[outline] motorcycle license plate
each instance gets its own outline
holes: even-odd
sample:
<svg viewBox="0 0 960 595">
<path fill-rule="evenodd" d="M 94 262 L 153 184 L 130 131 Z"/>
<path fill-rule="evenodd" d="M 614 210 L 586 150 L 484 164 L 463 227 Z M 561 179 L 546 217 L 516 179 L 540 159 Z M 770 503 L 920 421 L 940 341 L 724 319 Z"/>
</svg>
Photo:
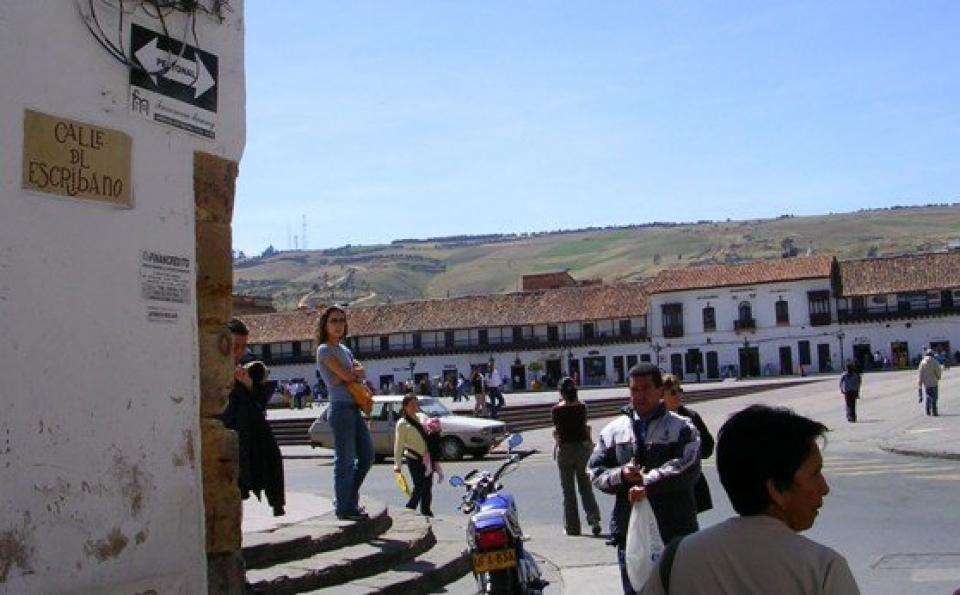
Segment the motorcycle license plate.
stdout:
<svg viewBox="0 0 960 595">
<path fill-rule="evenodd" d="M 477 553 L 473 555 L 473 563 L 474 571 L 478 573 L 491 571 L 515 567 L 517 564 L 515 551 L 511 549 L 505 549 L 491 552 Z"/>
</svg>

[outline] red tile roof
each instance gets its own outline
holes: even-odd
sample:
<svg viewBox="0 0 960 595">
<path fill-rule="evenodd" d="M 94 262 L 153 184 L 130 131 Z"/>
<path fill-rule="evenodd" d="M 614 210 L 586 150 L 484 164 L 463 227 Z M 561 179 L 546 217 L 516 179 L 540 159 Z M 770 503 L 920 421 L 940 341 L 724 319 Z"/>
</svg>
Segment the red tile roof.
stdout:
<svg viewBox="0 0 960 595">
<path fill-rule="evenodd" d="M 606 319 L 621 319 L 643 316 L 646 312 L 646 300 L 643 286 L 639 284 L 608 284 L 496 295 L 474 296 L 405 302 L 372 306 L 347 308 L 350 336 L 368 336 L 394 333 L 508 326 L 540 325 Z M 256 344 L 306 340 L 312 338 L 318 311 L 312 308 L 293 311 L 245 316 L 239 316 L 250 328 L 250 342 Z"/>
<path fill-rule="evenodd" d="M 846 297 L 955 288 L 960 287 L 960 252 L 945 252 L 877 258 L 839 262 L 840 288 L 839 295 Z"/>
<path fill-rule="evenodd" d="M 830 277 L 833 257 L 824 255 L 771 260 L 762 260 L 741 264 L 680 268 L 663 270 L 647 285 L 650 294 L 684 290 L 781 282 Z"/>
<path fill-rule="evenodd" d="M 521 279 L 522 291 L 532 291 L 576 286 L 577 282 L 567 271 L 555 272 L 523 275 Z"/>
</svg>

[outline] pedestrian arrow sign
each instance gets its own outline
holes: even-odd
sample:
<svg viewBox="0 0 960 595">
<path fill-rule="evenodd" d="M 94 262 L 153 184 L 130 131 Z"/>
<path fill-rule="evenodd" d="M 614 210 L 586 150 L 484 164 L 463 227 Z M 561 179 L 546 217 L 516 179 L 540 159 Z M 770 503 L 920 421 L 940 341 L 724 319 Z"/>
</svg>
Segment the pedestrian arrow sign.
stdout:
<svg viewBox="0 0 960 595">
<path fill-rule="evenodd" d="M 131 98 L 131 111 L 160 123 L 177 127 L 210 138 L 215 138 L 215 130 L 218 95 L 218 56 L 138 25 L 131 24 L 131 53 L 135 63 L 130 72 Z"/>
<path fill-rule="evenodd" d="M 160 79 L 164 79 L 178 83 L 183 86 L 193 89 L 192 97 L 195 101 L 217 84 L 202 59 L 190 60 L 185 57 L 176 55 L 171 58 L 171 53 L 159 49 L 159 37 L 153 37 L 147 44 L 134 53 L 138 62 L 151 72 L 146 73 L 156 87 L 160 88 Z"/>
</svg>

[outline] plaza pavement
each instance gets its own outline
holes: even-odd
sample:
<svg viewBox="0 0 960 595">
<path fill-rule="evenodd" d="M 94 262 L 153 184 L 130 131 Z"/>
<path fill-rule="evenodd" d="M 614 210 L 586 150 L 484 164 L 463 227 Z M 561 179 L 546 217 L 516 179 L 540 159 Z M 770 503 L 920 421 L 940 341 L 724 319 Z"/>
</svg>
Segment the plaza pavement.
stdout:
<svg viewBox="0 0 960 595">
<path fill-rule="evenodd" d="M 601 590 L 612 593 L 619 592 L 619 575 L 616 565 L 610 563 L 609 552 L 596 556 L 597 547 L 578 548 L 578 539 L 537 539 L 538 528 L 525 526 L 525 530 L 534 535 L 536 550 L 548 579 L 552 579 L 555 585 L 562 584 L 562 590 L 548 587 L 548 593 L 581 593 Z M 935 418 L 916 413 L 923 410 L 914 398 L 913 405 L 917 407 L 897 431 L 875 442 L 876 449 L 909 457 L 960 460 L 960 414 L 954 397 L 942 390 L 940 401 L 941 415 Z M 321 495 L 287 491 L 286 517 L 275 518 L 269 515 L 269 507 L 252 499 L 244 503 L 244 532 L 261 531 L 292 523 L 329 512 L 332 508 L 331 500 Z M 550 428 L 525 433 L 524 448 L 535 448 L 545 452 L 553 446 Z M 506 394 L 508 405 L 518 403 L 553 402 L 556 398 L 553 392 Z M 284 458 L 330 457 L 330 451 L 301 446 L 283 447 Z M 445 593 L 472 593 L 473 581 L 471 574 L 449 585 Z M 614 397 L 617 389 L 581 390 L 581 399 L 588 402 L 592 399 Z M 312 415 L 311 409 L 298 410 L 270 410 L 270 417 L 306 417 Z M 453 403 L 451 399 L 443 399 L 450 409 L 457 411 L 470 409 L 472 401 Z M 688 393 L 720 385 L 712 383 L 700 385 L 684 385 Z M 457 517 L 444 518 L 438 522 L 460 524 L 464 521 Z M 836 375 L 818 378 L 826 382 L 836 383 Z M 774 390 L 777 380 L 743 381 L 746 382 L 768 382 Z M 724 497 L 718 492 L 715 497 Z"/>
</svg>

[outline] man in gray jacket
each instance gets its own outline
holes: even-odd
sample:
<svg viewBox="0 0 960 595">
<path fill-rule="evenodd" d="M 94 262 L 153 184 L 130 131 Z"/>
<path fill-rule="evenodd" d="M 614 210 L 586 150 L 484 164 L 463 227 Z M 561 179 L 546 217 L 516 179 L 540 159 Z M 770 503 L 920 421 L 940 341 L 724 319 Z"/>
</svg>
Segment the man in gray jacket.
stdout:
<svg viewBox="0 0 960 595">
<path fill-rule="evenodd" d="M 645 361 L 632 367 L 629 372 L 630 404 L 621 410 L 621 414 L 602 430 L 588 465 L 593 485 L 602 491 L 617 496 L 610 523 L 611 535 L 616 545 L 624 594 L 630 595 L 634 593 L 626 574 L 624 554 L 631 504 L 643 498 L 649 498 L 664 544 L 673 538 L 698 531 L 697 512 L 693 488 L 700 474 L 700 439 L 696 428 L 690 420 L 667 410 L 662 401 L 662 378 L 659 368 Z"/>
<path fill-rule="evenodd" d="M 938 410 L 937 406 L 938 398 L 938 386 L 942 373 L 942 369 L 939 363 L 936 359 L 932 350 L 928 348 L 924 352 L 924 356 L 918 368 L 918 386 L 921 390 L 925 389 L 926 393 L 926 402 L 925 409 L 927 415 L 938 416 Z"/>
</svg>

